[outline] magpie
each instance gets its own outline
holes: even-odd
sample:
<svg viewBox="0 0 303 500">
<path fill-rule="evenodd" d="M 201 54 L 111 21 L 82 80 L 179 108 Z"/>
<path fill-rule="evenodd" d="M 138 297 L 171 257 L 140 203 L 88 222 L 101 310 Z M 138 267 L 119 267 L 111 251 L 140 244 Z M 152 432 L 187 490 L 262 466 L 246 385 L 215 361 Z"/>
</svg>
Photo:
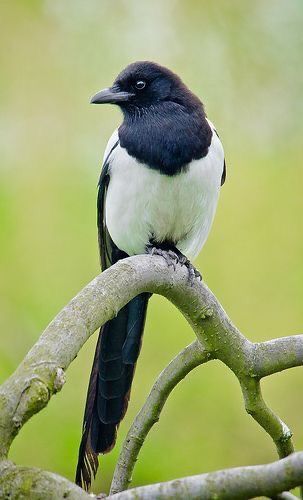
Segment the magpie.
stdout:
<svg viewBox="0 0 303 500">
<path fill-rule="evenodd" d="M 162 255 L 169 265 L 187 265 L 190 282 L 198 275 L 190 261 L 196 257 L 205 243 L 212 224 L 218 200 L 220 187 L 225 182 L 226 170 L 223 148 L 213 124 L 207 119 L 203 104 L 172 71 L 153 62 L 142 61 L 130 64 L 117 77 L 111 87 L 100 91 L 91 98 L 91 103 L 98 104 L 108 103 L 118 105 L 123 115 L 122 123 L 110 138 L 105 151 L 103 165 L 98 186 L 97 213 L 98 236 L 102 271 L 128 256 L 146 253 Z M 76 483 L 88 490 L 98 467 L 98 453 L 108 453 L 115 445 L 117 429 L 127 410 L 134 371 L 140 350 L 149 294 L 144 292 L 133 299 L 118 312 L 117 316 L 102 326 L 98 340 L 89 383 L 76 476 Z"/>
</svg>

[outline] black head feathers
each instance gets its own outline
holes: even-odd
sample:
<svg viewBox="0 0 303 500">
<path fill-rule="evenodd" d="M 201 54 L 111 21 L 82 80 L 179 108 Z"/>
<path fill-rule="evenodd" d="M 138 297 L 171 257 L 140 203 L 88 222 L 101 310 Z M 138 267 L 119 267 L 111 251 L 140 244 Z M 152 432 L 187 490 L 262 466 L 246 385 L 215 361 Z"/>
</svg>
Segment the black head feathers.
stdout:
<svg viewBox="0 0 303 500">
<path fill-rule="evenodd" d="M 188 88 L 174 72 L 156 63 L 147 61 L 139 61 L 129 65 L 118 75 L 112 86 L 97 93 L 92 99 L 91 103 L 110 103 L 119 105 L 124 115 L 124 120 L 119 129 L 120 145 L 127 150 L 128 154 L 134 157 L 139 161 L 166 175 L 174 175 L 184 170 L 192 160 L 201 158 L 206 155 L 211 142 L 212 132 L 206 118 L 202 102 Z"/>
</svg>

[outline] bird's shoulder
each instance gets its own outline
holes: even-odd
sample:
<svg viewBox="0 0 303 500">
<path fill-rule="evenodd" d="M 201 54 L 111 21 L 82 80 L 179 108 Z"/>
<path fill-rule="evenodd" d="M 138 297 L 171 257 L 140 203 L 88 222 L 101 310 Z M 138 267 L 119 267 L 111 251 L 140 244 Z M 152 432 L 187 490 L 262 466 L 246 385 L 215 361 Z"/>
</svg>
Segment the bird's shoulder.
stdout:
<svg viewBox="0 0 303 500">
<path fill-rule="evenodd" d="M 213 133 L 213 138 L 211 146 L 214 149 L 222 156 L 223 160 L 223 169 L 221 179 L 221 186 L 225 183 L 226 177 L 226 164 L 224 150 L 220 137 L 213 123 L 207 118 L 206 119 Z"/>
<path fill-rule="evenodd" d="M 206 120 L 212 132 L 212 138 L 211 142 L 210 147 L 217 149 L 217 150 L 222 152 L 223 156 L 224 155 L 224 151 L 222 143 L 219 135 L 216 128 L 212 122 L 211 122 L 207 117 Z"/>
<path fill-rule="evenodd" d="M 98 183 L 99 189 L 104 184 L 105 184 L 109 174 L 109 169 L 111 161 L 112 161 L 113 153 L 117 148 L 119 145 L 118 129 L 115 129 L 108 142 L 106 146 L 105 151 L 103 157 L 101 172 Z"/>
<path fill-rule="evenodd" d="M 110 137 L 106 146 L 103 157 L 103 169 L 110 162 L 112 155 L 112 154 L 119 144 L 119 140 L 118 129 L 115 129 L 111 136 Z"/>
</svg>

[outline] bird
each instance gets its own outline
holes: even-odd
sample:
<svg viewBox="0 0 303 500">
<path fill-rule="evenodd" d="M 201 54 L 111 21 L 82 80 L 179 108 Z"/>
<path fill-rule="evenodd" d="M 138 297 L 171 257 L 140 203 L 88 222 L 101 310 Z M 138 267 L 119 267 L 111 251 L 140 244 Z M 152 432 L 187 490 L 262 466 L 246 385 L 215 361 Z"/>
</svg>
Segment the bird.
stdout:
<svg viewBox="0 0 303 500">
<path fill-rule="evenodd" d="M 214 125 L 208 120 L 203 103 L 185 84 L 177 74 L 165 67 L 151 61 L 139 61 L 129 64 L 116 78 L 112 86 L 96 93 L 91 99 L 91 104 L 116 104 L 122 112 L 123 121 L 112 134 L 106 147 L 98 186 L 97 209 L 98 236 L 101 266 L 103 271 L 122 259 L 135 255 L 148 253 L 162 256 L 169 266 L 179 264 L 187 267 L 190 284 L 201 277 L 191 262 L 199 253 L 207 238 L 214 218 L 220 191 L 226 177 L 226 163 L 222 144 Z M 76 483 L 88 491 L 98 468 L 98 455 L 109 452 L 115 445 L 118 427 L 127 410 L 134 373 L 141 346 L 148 302 L 151 294 L 141 293 L 120 310 L 116 316 L 101 327 L 89 382 L 76 475 Z"/>
</svg>

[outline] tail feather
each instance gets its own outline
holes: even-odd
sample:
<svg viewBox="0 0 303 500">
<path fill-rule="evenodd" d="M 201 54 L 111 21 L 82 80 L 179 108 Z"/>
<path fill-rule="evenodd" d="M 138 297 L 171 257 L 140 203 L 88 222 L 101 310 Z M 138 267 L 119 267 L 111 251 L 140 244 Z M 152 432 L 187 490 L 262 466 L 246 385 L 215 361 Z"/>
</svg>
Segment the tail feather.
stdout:
<svg viewBox="0 0 303 500">
<path fill-rule="evenodd" d="M 107 362 L 121 359 L 121 343 L 123 343 L 127 335 L 127 330 L 126 326 L 128 321 L 128 314 L 129 304 L 128 304 L 122 308 L 117 315 L 117 316 L 103 326 L 102 331 L 101 354 L 102 361 Z"/>
<path fill-rule="evenodd" d="M 123 345 L 122 351 L 122 355 L 123 363 L 128 364 L 135 364 L 137 359 L 140 352 L 142 341 L 142 330 L 144 327 L 145 318 L 146 316 L 147 300 L 142 300 L 142 295 L 139 295 L 132 300 L 131 306 L 129 310 L 127 326 L 127 336 Z"/>
<path fill-rule="evenodd" d="M 82 441 L 80 445 L 76 478 L 76 483 L 88 490 L 92 479 L 96 475 L 98 464 L 98 454 L 110 451 L 115 444 L 118 425 L 123 418 L 127 409 L 136 362 L 140 351 L 148 301 L 150 295 L 145 293 L 134 298 L 123 308 L 119 312 L 117 316 L 108 322 L 101 328 L 98 341 L 88 389 L 87 399 L 84 417 Z"/>
<path fill-rule="evenodd" d="M 83 422 L 82 437 L 79 449 L 78 459 L 75 482 L 86 490 L 88 490 L 91 484 L 91 478 L 95 477 L 98 467 L 98 456 L 92 448 L 90 436 L 93 418 L 93 410 L 95 403 L 96 390 L 98 377 L 98 367 L 101 338 L 100 334 L 97 343 L 89 384 Z"/>
<path fill-rule="evenodd" d="M 90 439 L 93 440 L 95 450 L 96 449 L 100 449 L 104 450 L 103 453 L 109 452 L 114 446 L 116 440 L 117 430 L 117 426 L 114 424 L 105 424 L 101 422 L 99 418 L 97 413 L 93 415 L 91 430 L 91 435 Z M 97 457 L 99 452 L 94 451 Z M 91 478 L 95 476 L 95 472 Z"/>
</svg>

